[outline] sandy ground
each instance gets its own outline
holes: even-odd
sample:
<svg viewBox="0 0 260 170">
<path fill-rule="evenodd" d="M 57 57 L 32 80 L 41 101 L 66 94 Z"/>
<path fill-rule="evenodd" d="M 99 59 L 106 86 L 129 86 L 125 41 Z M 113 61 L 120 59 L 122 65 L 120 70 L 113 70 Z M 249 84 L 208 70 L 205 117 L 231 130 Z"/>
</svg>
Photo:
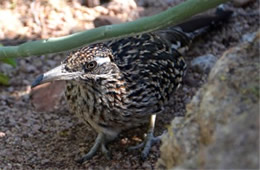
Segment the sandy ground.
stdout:
<svg viewBox="0 0 260 170">
<path fill-rule="evenodd" d="M 0 86 L 0 168 L 9 169 L 44 169 L 48 168 L 63 169 L 79 169 L 83 168 L 96 169 L 102 169 L 106 168 L 117 169 L 153 169 L 160 154 L 159 150 L 160 144 L 153 146 L 149 158 L 145 161 L 140 161 L 140 150 L 132 151 L 128 151 L 127 147 L 138 143 L 143 140 L 143 135 L 146 131 L 146 126 L 123 133 L 120 137 L 109 145 L 113 158 L 109 161 L 99 153 L 92 160 L 88 161 L 82 165 L 76 163 L 74 159 L 78 158 L 89 150 L 95 140 L 96 134 L 93 130 L 78 120 L 73 114 L 69 113 L 65 102 L 63 98 L 53 111 L 45 112 L 38 112 L 32 107 L 29 94 L 30 92 L 30 84 L 35 78 L 39 74 L 59 64 L 66 54 L 54 54 L 35 57 L 29 57 L 17 60 L 18 66 L 14 68 L 1 64 L 0 69 L 11 77 L 10 86 Z M 258 3 L 254 2 L 243 7 L 234 7 L 232 3 L 228 4 L 230 9 L 234 10 L 234 14 L 228 23 L 226 23 L 220 28 L 212 31 L 197 41 L 193 43 L 188 52 L 185 52 L 185 58 L 188 64 L 187 74 L 185 78 L 185 83 L 172 97 L 171 103 L 167 106 L 164 114 L 159 116 L 156 126 L 156 135 L 160 134 L 166 129 L 172 119 L 176 116 L 181 116 L 185 114 L 185 106 L 191 99 L 198 89 L 207 79 L 207 75 L 195 71 L 189 67 L 191 60 L 199 56 L 206 54 L 212 54 L 219 58 L 226 49 L 239 43 L 243 35 L 257 30 L 259 21 Z M 32 3 L 22 3 L 19 0 L 14 8 L 8 1 L 3 1 L 0 11 L 11 11 L 20 16 L 23 20 L 18 26 L 23 26 L 24 31 L 19 31 L 19 36 L 9 31 L 0 32 L 0 42 L 4 45 L 14 45 L 27 40 L 47 37 L 64 35 L 81 29 L 89 29 L 93 27 L 93 19 L 101 13 L 94 10 L 92 17 L 87 21 L 78 19 L 75 17 L 70 20 L 66 16 L 70 14 L 65 12 L 52 6 L 48 7 L 48 3 L 44 6 L 37 4 L 32 8 L 41 10 L 39 19 L 43 20 L 46 19 L 45 26 L 41 26 L 45 32 L 37 31 L 37 24 L 30 20 L 31 11 L 27 11 L 29 16 L 24 15 L 26 7 L 32 7 Z M 137 16 L 153 14 L 154 10 L 151 9 L 164 10 L 168 5 L 173 5 L 177 2 L 160 0 L 161 3 L 139 1 L 138 4 L 143 5 L 144 12 L 133 15 L 132 21 Z M 92 9 L 75 5 L 67 5 L 72 2 L 68 2 L 68 4 L 63 4 L 67 10 L 71 10 L 74 15 L 80 9 L 90 17 Z M 81 27 L 65 29 L 59 28 L 58 19 L 62 19 L 62 26 L 69 25 L 70 21 L 81 23 Z M 48 18 L 48 14 L 56 12 L 57 18 L 52 19 Z M 118 18 L 126 21 L 123 14 Z M 112 15 L 107 7 L 103 7 L 108 10 L 107 15 Z M 11 25 L 1 25 L 1 28 L 6 27 Z M 140 11 L 140 7 L 136 8 L 136 12 Z M 50 27 L 56 31 L 49 31 Z M 26 31 L 26 35 L 22 33 Z"/>
</svg>

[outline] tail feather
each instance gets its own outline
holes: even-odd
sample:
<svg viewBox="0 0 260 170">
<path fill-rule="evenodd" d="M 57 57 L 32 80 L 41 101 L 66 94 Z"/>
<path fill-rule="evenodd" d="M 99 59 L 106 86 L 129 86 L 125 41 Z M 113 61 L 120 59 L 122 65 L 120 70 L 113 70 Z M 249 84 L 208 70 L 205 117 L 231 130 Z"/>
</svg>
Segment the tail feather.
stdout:
<svg viewBox="0 0 260 170">
<path fill-rule="evenodd" d="M 194 38 L 208 31 L 210 30 L 208 29 L 216 28 L 219 24 L 224 23 L 228 20 L 233 13 L 233 11 L 221 9 L 222 8 L 217 8 L 217 9 L 214 15 L 210 16 L 211 15 L 205 16 L 201 16 L 195 17 L 187 21 L 176 26 L 174 27 L 179 27 L 184 33 L 188 34 L 189 37 L 193 39 Z"/>
<path fill-rule="evenodd" d="M 229 19 L 233 12 L 229 10 L 225 10 L 222 8 L 217 8 L 216 12 L 212 15 L 203 15 L 191 18 L 191 19 L 172 27 L 170 27 L 164 30 L 160 30 L 156 33 L 161 36 L 169 42 L 172 46 L 172 48 L 177 49 L 189 46 L 189 45 L 192 41 L 192 40 L 205 33 L 212 29 L 216 28 L 218 25 L 225 22 Z"/>
</svg>

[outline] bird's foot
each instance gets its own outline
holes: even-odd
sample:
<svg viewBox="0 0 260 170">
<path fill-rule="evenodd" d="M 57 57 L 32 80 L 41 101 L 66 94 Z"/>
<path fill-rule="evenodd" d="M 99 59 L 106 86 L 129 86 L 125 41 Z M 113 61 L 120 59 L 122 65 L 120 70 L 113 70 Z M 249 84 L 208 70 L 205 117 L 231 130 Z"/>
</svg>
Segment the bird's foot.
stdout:
<svg viewBox="0 0 260 170">
<path fill-rule="evenodd" d="M 102 152 L 109 161 L 111 159 L 111 155 L 110 151 L 106 148 L 105 142 L 106 144 L 105 137 L 101 132 L 97 137 L 94 144 L 88 153 L 86 154 L 81 158 L 75 161 L 82 164 L 83 163 L 88 160 L 89 160 L 96 154 L 99 149 L 101 149 Z"/>
<path fill-rule="evenodd" d="M 144 141 L 141 143 L 135 146 L 130 147 L 127 149 L 132 150 L 143 148 L 141 155 L 141 159 L 144 160 L 146 159 L 149 153 L 152 146 L 157 143 L 160 142 L 162 137 L 165 133 L 162 134 L 162 135 L 155 137 L 154 138 L 153 132 L 148 132 L 147 136 L 146 136 Z"/>
</svg>

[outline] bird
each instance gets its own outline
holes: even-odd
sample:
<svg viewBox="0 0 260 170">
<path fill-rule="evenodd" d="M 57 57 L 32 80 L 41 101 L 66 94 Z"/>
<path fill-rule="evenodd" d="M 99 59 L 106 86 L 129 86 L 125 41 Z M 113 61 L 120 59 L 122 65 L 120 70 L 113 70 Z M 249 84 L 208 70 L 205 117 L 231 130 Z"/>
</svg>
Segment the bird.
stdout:
<svg viewBox="0 0 260 170">
<path fill-rule="evenodd" d="M 48 82 L 62 80 L 66 82 L 65 96 L 71 111 L 81 120 L 89 125 L 98 133 L 94 144 L 91 148 L 78 162 L 82 163 L 90 159 L 100 150 L 108 159 L 111 158 L 111 153 L 107 146 L 108 142 L 112 141 L 117 138 L 120 133 L 126 130 L 138 127 L 149 121 L 149 128 L 144 142 L 134 148 L 143 148 L 140 158 L 144 159 L 148 156 L 150 148 L 159 139 L 153 135 L 156 117 L 159 114 L 163 115 L 165 106 L 178 87 L 180 87 L 187 67 L 183 56 L 179 51 L 180 48 L 188 46 L 195 37 L 220 21 L 227 19 L 231 12 L 223 11 L 213 16 L 202 19 L 204 23 L 199 24 L 198 19 L 194 19 L 170 28 L 163 30 L 126 37 L 99 43 L 92 44 L 78 49 L 70 53 L 60 65 L 41 75 L 32 83 L 32 87 Z M 187 22 L 193 23 L 193 30 Z"/>
</svg>

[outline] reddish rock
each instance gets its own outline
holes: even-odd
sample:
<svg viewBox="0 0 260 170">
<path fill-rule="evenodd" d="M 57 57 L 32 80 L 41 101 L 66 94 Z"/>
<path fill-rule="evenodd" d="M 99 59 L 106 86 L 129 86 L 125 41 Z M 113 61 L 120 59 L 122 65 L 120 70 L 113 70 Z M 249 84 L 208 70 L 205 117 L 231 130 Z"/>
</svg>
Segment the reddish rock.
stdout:
<svg viewBox="0 0 260 170">
<path fill-rule="evenodd" d="M 56 82 L 47 83 L 43 84 L 31 89 L 31 91 L 30 96 L 32 105 L 34 106 L 36 111 L 42 112 L 46 112 L 53 111 L 55 108 L 60 102 L 61 97 L 63 94 L 65 87 L 65 82 L 63 81 L 54 81 Z"/>
</svg>

